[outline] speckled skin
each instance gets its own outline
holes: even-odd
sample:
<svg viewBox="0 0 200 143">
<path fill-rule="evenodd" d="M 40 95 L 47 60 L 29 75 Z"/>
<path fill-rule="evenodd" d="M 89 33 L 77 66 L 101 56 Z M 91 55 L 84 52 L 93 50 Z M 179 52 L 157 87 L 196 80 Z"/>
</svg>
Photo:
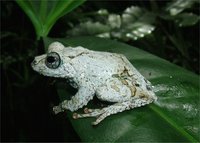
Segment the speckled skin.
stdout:
<svg viewBox="0 0 200 143">
<path fill-rule="evenodd" d="M 35 60 L 31 63 L 34 70 L 46 76 L 56 77 L 63 78 L 70 80 L 70 84 L 74 87 L 78 89 L 78 91 L 75 96 L 73 96 L 71 100 L 66 100 L 61 103 L 53 108 L 53 110 L 56 114 L 65 110 L 75 111 L 84 106 L 96 95 L 98 99 L 105 101 L 114 102 L 114 104 L 109 106 L 102 109 L 85 109 L 85 114 L 74 114 L 73 117 L 75 118 L 90 117 L 97 117 L 96 121 L 91 124 L 96 125 L 108 116 L 120 112 L 138 107 L 143 106 L 152 102 L 156 100 L 157 98 L 151 88 L 151 83 L 142 76 L 123 55 L 114 53 L 93 51 L 79 46 L 74 48 L 70 47 L 65 48 L 60 42 L 55 42 L 50 45 L 48 49 L 48 53 L 55 52 L 59 55 L 61 60 L 60 64 L 57 68 L 53 69 L 47 67 L 45 62 L 47 54 L 35 57 Z"/>
</svg>

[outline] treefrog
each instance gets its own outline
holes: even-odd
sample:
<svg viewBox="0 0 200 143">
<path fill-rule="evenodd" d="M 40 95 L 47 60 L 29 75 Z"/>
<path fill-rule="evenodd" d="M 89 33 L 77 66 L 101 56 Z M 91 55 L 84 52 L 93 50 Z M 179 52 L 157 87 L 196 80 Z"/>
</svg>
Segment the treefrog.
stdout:
<svg viewBox="0 0 200 143">
<path fill-rule="evenodd" d="M 68 79 L 73 87 L 78 89 L 77 93 L 69 100 L 65 100 L 58 105 L 53 107 L 53 110 L 56 114 L 65 110 L 75 111 L 85 106 L 95 95 L 99 100 L 111 102 L 114 104 L 108 106 L 101 109 L 91 109 L 85 108 L 84 114 L 80 114 L 74 113 L 72 118 L 96 117 L 96 121 L 92 122 L 93 126 L 98 124 L 107 117 L 111 115 L 138 107 L 144 106 L 157 100 L 157 97 L 153 91 L 151 83 L 143 76 L 139 73 L 137 69 L 130 63 L 124 55 L 115 53 L 95 51 L 84 48 L 80 46 L 76 47 L 66 47 L 59 42 L 54 42 L 49 45 L 47 53 L 39 56 L 36 56 L 34 60 L 31 64 L 33 69 L 41 74 L 45 76 L 55 77 Z"/>
</svg>

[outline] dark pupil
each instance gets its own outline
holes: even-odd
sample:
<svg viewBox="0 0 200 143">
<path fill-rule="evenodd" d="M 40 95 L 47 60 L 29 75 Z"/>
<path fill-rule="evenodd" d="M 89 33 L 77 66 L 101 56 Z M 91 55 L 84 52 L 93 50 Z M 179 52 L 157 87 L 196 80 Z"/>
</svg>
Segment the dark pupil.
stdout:
<svg viewBox="0 0 200 143">
<path fill-rule="evenodd" d="M 51 56 L 49 56 L 48 58 L 47 56 L 47 61 L 48 63 L 52 63 L 55 62 L 56 58 Z"/>
</svg>

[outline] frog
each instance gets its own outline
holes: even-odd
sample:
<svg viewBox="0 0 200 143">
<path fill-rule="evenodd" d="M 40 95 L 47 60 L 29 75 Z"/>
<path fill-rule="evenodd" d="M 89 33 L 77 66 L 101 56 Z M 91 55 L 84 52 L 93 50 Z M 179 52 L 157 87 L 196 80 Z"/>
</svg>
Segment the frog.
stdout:
<svg viewBox="0 0 200 143">
<path fill-rule="evenodd" d="M 124 111 L 144 106 L 148 104 L 152 103 L 158 99 L 154 92 L 151 82 L 144 77 L 129 61 L 123 54 L 103 51 L 96 51 L 90 50 L 81 46 L 72 47 L 70 46 L 65 47 L 61 42 L 55 41 L 49 45 L 47 53 L 42 55 L 36 56 L 31 64 L 32 68 L 37 72 L 45 76 L 53 77 L 58 78 L 63 78 L 69 81 L 69 84 L 73 87 L 77 89 L 77 93 L 69 100 L 65 100 L 52 108 L 55 114 L 68 110 L 73 112 L 73 118 L 76 119 L 88 117 L 96 117 L 96 120 L 91 125 L 97 125 L 107 117 L 114 114 L 117 114 Z M 113 104 L 106 106 L 102 108 L 92 109 L 86 107 L 89 101 L 93 100 L 95 95 L 99 100 L 109 102 Z M 85 106 L 84 113 L 76 113 L 77 110 L 82 108 Z"/>
</svg>

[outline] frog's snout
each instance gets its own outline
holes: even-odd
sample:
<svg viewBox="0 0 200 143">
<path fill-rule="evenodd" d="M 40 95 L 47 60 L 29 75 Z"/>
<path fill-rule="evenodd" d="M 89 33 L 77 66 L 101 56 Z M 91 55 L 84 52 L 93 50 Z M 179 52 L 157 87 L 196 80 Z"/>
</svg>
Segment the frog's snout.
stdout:
<svg viewBox="0 0 200 143">
<path fill-rule="evenodd" d="M 32 68 L 36 66 L 38 62 L 34 59 L 31 63 L 31 66 Z"/>
<path fill-rule="evenodd" d="M 35 71 L 36 67 L 38 67 L 38 63 L 39 61 L 35 59 L 31 62 L 31 66 Z"/>
<path fill-rule="evenodd" d="M 45 57 L 44 56 L 46 55 L 43 55 L 35 57 L 31 64 L 32 68 L 33 67 L 39 64 L 39 62 L 43 60 Z"/>
</svg>

